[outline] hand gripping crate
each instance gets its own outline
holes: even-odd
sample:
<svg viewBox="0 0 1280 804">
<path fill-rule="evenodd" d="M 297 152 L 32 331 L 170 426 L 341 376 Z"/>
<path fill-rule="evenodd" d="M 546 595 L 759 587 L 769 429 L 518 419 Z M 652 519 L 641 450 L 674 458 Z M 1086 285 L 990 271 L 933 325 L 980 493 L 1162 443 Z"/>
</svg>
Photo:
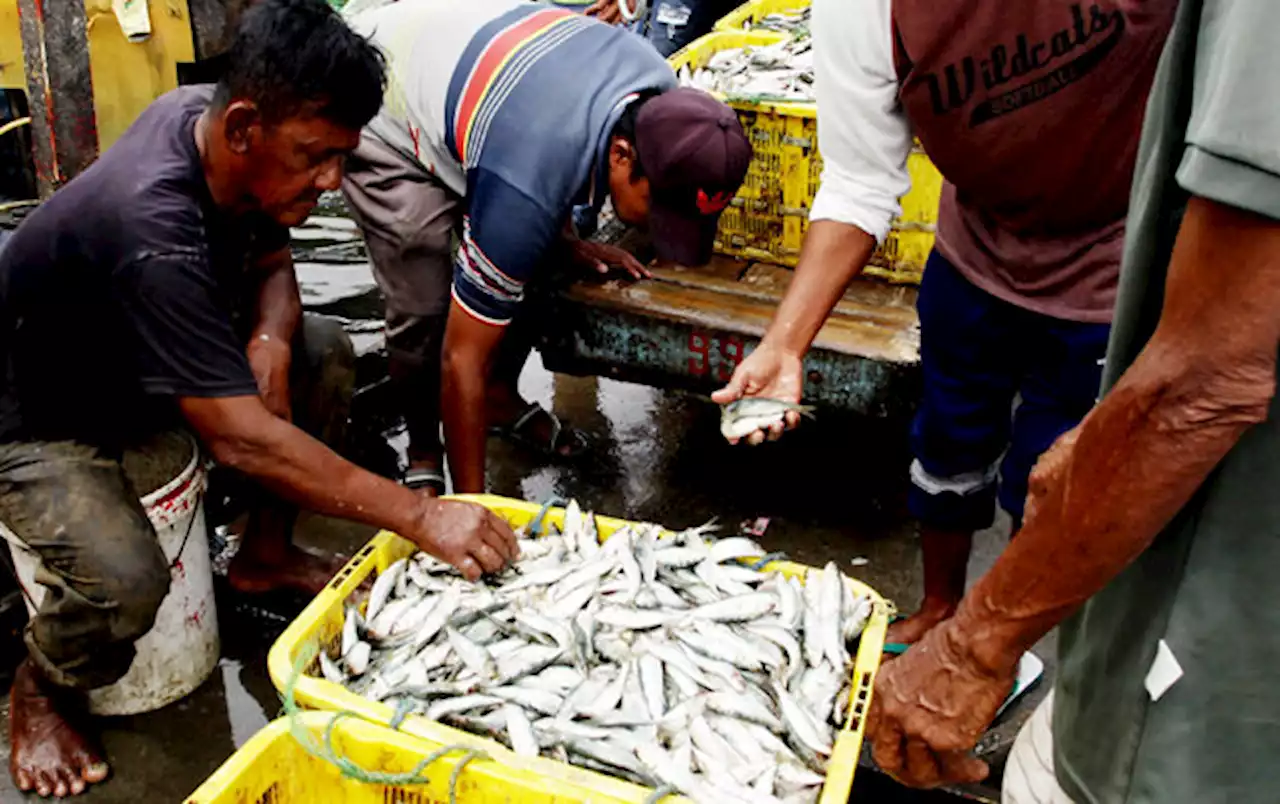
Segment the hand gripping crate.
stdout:
<svg viewBox="0 0 1280 804">
<path fill-rule="evenodd" d="M 729 99 L 755 151 L 745 182 L 721 217 L 716 248 L 723 254 L 795 266 L 809 225 L 809 212 L 821 179 L 822 161 L 818 151 L 816 103 L 766 102 Z M 907 161 L 912 187 L 902 199 L 902 212 L 864 272 L 895 282 L 918 283 L 933 242 L 942 177 L 917 143 Z M 786 40 L 786 33 L 736 30 L 711 32 L 671 56 L 668 62 L 677 70 L 686 66 L 692 71 L 704 64 L 718 51 L 746 46 L 764 46 Z"/>
<path fill-rule="evenodd" d="M 471 802 L 525 801 L 531 804 L 586 804 L 641 804 L 654 791 L 627 781 L 547 758 L 518 756 L 500 743 L 413 714 L 404 719 L 396 735 L 420 738 L 423 743 L 418 759 L 445 745 L 483 750 L 490 758 L 471 761 L 458 778 L 460 800 Z M 273 681 L 282 692 L 295 675 L 295 663 L 340 638 L 347 599 L 367 579 L 417 550 L 412 543 L 394 534 L 383 531 L 362 548 L 282 634 L 269 652 L 268 667 Z M 853 579 L 845 578 L 855 594 L 871 596 L 874 609 L 858 644 L 853 671 L 853 691 L 849 717 L 837 736 L 820 799 L 821 804 L 843 804 L 848 800 L 860 751 L 875 674 L 879 666 L 891 604 L 869 587 Z M 395 716 L 394 707 L 358 695 L 320 677 L 313 669 L 297 678 L 293 690 L 297 704 L 308 708 L 351 713 L 374 723 L 389 724 Z M 490 495 L 453 496 L 489 507 L 516 528 L 529 524 L 542 509 L 538 505 Z M 599 515 L 596 519 L 602 541 L 628 523 Z M 790 562 L 775 562 L 769 567 L 803 579 L 810 569 Z M 544 521 L 559 526 L 563 524 L 563 509 L 550 509 Z M 245 798 L 247 804 L 294 804 L 288 798 L 263 802 Z M 418 802 L 412 798 L 387 798 L 391 801 Z M 688 801 L 680 797 L 663 798 L 664 802 Z"/>
</svg>

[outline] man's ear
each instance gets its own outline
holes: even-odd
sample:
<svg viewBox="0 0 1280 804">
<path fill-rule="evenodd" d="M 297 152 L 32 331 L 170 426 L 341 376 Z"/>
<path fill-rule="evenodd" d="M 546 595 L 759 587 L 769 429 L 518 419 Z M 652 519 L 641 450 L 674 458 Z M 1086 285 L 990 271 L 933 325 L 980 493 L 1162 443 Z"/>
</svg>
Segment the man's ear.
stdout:
<svg viewBox="0 0 1280 804">
<path fill-rule="evenodd" d="M 261 135 L 261 115 L 255 103 L 243 100 L 237 100 L 229 104 L 221 116 L 224 136 L 229 149 L 235 154 L 244 156 Z"/>
<path fill-rule="evenodd" d="M 609 153 L 609 162 L 611 167 L 625 167 L 629 172 L 635 160 L 635 150 L 633 144 L 622 137 L 616 136 L 611 139 Z"/>
</svg>

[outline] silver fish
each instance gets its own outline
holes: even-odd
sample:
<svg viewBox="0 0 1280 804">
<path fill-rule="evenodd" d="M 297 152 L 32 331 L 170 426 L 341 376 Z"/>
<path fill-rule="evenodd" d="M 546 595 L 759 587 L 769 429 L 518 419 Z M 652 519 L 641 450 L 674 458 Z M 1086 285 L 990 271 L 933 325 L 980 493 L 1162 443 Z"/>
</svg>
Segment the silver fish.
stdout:
<svg viewBox="0 0 1280 804">
<path fill-rule="evenodd" d="M 745 397 L 723 406 L 721 418 L 721 433 L 727 439 L 741 439 L 754 432 L 783 422 L 786 413 L 792 411 L 811 417 L 814 408 L 784 401 L 757 397 Z M 716 91 L 727 93 L 741 88 L 741 84 L 732 87 L 722 83 Z M 720 55 L 728 51 L 722 51 Z"/>
<path fill-rule="evenodd" d="M 822 756 L 829 756 L 832 749 L 831 739 L 824 726 L 814 720 L 810 714 L 780 685 L 774 683 L 773 690 L 781 711 L 783 719 L 790 733 L 800 744 Z"/>
<path fill-rule="evenodd" d="M 408 558 L 396 560 L 385 571 L 379 574 L 372 587 L 365 613 L 366 621 L 371 621 L 380 611 L 390 597 L 396 585 L 398 577 L 408 563 Z"/>
<path fill-rule="evenodd" d="M 563 695 L 551 692 L 543 691 L 520 686 L 492 687 L 485 690 L 485 694 L 497 697 L 528 710 L 532 710 L 544 715 L 553 715 L 558 712 L 564 701 Z"/>
<path fill-rule="evenodd" d="M 492 657 L 484 646 L 478 645 L 451 627 L 446 627 L 445 632 L 447 640 L 469 671 L 484 679 L 492 679 L 497 674 L 497 669 Z"/>
<path fill-rule="evenodd" d="M 765 591 L 727 598 L 697 607 L 688 612 L 687 617 L 696 620 L 706 620 L 718 622 L 739 622 L 759 619 L 774 611 L 778 601 L 774 595 Z"/>
<path fill-rule="evenodd" d="M 649 713 L 654 720 L 660 719 L 665 711 L 665 679 L 662 661 L 650 652 L 638 658 L 639 678 L 645 702 Z"/>
<path fill-rule="evenodd" d="M 533 757 L 539 755 L 539 747 L 532 725 L 523 710 L 518 706 L 511 704 L 506 704 L 502 709 L 505 720 L 506 730 L 513 751 L 520 756 Z"/>
</svg>

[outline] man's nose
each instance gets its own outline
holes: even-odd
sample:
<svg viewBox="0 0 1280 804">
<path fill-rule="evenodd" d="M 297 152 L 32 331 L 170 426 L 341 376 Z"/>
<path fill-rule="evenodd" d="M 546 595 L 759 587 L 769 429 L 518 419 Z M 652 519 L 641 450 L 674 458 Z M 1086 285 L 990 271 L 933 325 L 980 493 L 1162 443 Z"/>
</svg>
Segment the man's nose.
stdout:
<svg viewBox="0 0 1280 804">
<path fill-rule="evenodd" d="M 338 189 L 340 187 L 342 175 L 342 160 L 335 158 L 327 162 L 322 168 L 316 178 L 316 187 L 321 191 L 329 191 Z"/>
</svg>

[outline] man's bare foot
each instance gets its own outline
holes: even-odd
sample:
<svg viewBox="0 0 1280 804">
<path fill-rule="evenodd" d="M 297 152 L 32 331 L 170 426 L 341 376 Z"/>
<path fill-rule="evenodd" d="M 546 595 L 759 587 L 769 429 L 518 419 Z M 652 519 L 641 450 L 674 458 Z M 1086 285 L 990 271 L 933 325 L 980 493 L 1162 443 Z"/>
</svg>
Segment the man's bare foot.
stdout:
<svg viewBox="0 0 1280 804">
<path fill-rule="evenodd" d="M 228 581 L 233 589 L 246 593 L 261 593 L 282 590 L 298 592 L 308 596 L 315 596 L 322 590 L 347 561 L 346 557 L 335 555 L 319 555 L 290 544 L 285 556 L 277 561 L 266 561 L 243 550 L 237 553 L 228 566 Z"/>
<path fill-rule="evenodd" d="M 886 643 L 891 643 L 911 645 L 921 640 L 929 630 L 950 617 L 955 613 L 958 603 L 949 601 L 933 600 L 926 598 L 918 612 L 904 619 L 889 624 L 885 639 Z"/>
<path fill-rule="evenodd" d="M 101 782 L 108 776 L 109 768 L 98 748 L 69 722 L 62 713 L 70 708 L 43 680 L 29 657 L 17 668 L 11 690 L 10 731 L 11 742 L 10 773 L 18 789 L 24 792 L 34 791 L 42 797 L 54 796 L 59 798 L 82 793 L 89 784 Z"/>
</svg>

